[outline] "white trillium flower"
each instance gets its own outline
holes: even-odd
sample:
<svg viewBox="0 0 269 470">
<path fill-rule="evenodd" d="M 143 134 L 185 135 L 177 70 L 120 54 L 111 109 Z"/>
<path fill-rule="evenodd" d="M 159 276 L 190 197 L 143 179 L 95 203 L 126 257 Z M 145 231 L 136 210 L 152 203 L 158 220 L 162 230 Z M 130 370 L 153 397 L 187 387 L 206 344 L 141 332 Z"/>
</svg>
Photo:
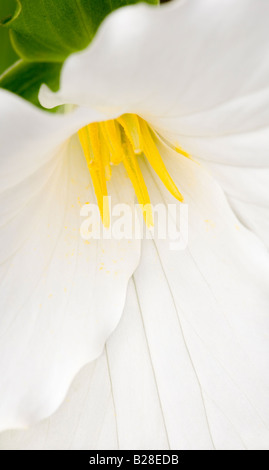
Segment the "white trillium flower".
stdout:
<svg viewBox="0 0 269 470">
<path fill-rule="evenodd" d="M 117 10 L 106 19 L 93 42 L 85 51 L 70 56 L 63 67 L 60 90 L 54 94 L 43 86 L 40 93 L 41 104 L 48 107 L 64 104 L 76 105 L 75 111 L 62 116 L 43 112 L 4 90 L 0 91 L 1 239 L 1 265 L 0 430 L 33 426 L 27 431 L 2 432 L 0 440 L 1 448 L 189 449 L 267 449 L 269 441 L 268 354 L 269 300 L 268 214 L 269 152 L 269 3 L 265 0 L 186 0 L 155 8 L 142 4 Z M 92 240 L 87 244 L 80 236 L 80 206 L 98 196 L 94 172 L 89 173 L 82 143 L 87 132 L 127 113 L 152 128 L 159 139 L 157 148 L 168 172 L 160 175 L 164 181 L 168 173 L 189 206 L 189 243 L 184 251 L 170 251 L 168 240 Z M 105 186 L 113 201 L 134 205 L 135 192 L 122 164 L 112 167 L 112 176 Z M 168 204 L 176 201 L 143 156 L 137 157 L 151 202 Z M 35 424 L 53 413 L 63 401 L 71 382 L 83 365 L 94 359 L 78 375 L 63 406 L 48 420 Z M 191 155 L 191 159 L 175 151 L 177 145 Z"/>
</svg>

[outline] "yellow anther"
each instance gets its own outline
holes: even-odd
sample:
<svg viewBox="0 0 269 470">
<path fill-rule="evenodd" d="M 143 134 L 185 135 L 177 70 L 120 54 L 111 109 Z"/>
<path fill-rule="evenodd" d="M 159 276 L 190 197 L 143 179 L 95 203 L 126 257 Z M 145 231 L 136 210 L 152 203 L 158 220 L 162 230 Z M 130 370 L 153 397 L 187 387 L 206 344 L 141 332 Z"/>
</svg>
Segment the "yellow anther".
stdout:
<svg viewBox="0 0 269 470">
<path fill-rule="evenodd" d="M 88 126 L 84 127 L 78 131 L 78 134 L 83 151 L 88 165 L 93 162 L 94 156 L 92 151 L 92 147 L 88 129 Z"/>
<path fill-rule="evenodd" d="M 100 130 L 97 123 L 93 123 L 81 129 L 78 134 L 87 162 L 91 176 L 98 205 L 103 223 L 105 227 L 108 227 L 110 223 L 110 217 L 108 204 L 106 180 L 105 171 L 102 158 L 100 136 Z M 85 148 L 85 143 L 88 146 Z"/>
<path fill-rule="evenodd" d="M 183 201 L 183 197 L 172 179 L 169 174 L 162 159 L 154 141 L 152 136 L 151 131 L 148 125 L 144 120 L 140 118 L 139 121 L 143 142 L 142 144 L 144 153 L 148 160 L 150 164 L 154 170 L 160 178 L 163 183 L 175 198 L 182 202 Z"/>
<path fill-rule="evenodd" d="M 128 139 L 123 142 L 124 153 L 125 157 L 123 162 L 133 186 L 139 203 L 142 207 L 144 219 L 148 227 L 153 226 L 152 208 L 150 203 L 150 199 L 144 179 L 136 157 Z"/>
<path fill-rule="evenodd" d="M 121 144 L 121 133 L 119 124 L 114 120 L 111 120 L 100 123 L 101 131 L 105 140 L 110 153 L 110 160 L 112 164 L 117 165 L 122 161 L 123 157 L 123 152 Z"/>
<path fill-rule="evenodd" d="M 134 153 L 139 155 L 142 151 L 142 138 L 139 125 L 138 116 L 134 114 L 125 114 L 121 116 L 121 117 L 117 119 L 123 128 L 128 138 L 132 145 Z"/>
<path fill-rule="evenodd" d="M 102 161 L 104 167 L 105 175 L 106 180 L 109 181 L 111 178 L 112 172 L 110 162 L 110 152 L 107 144 L 105 139 L 101 137 L 100 141 L 101 149 L 100 148 Z"/>
<path fill-rule="evenodd" d="M 191 158 L 190 154 L 188 153 L 179 146 L 177 144 L 174 148 L 176 152 L 188 158 Z"/>
</svg>

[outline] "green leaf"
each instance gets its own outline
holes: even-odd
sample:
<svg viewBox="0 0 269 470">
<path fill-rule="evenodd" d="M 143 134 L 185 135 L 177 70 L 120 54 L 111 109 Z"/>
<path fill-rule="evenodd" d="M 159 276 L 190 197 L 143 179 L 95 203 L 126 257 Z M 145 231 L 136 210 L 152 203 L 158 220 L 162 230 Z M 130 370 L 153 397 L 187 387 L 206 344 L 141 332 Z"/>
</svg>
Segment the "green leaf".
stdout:
<svg viewBox="0 0 269 470">
<path fill-rule="evenodd" d="M 0 87 L 15 93 L 41 108 L 38 98 L 38 94 L 41 84 L 45 83 L 54 91 L 58 90 L 60 73 L 63 62 L 70 54 L 86 47 L 90 43 L 103 19 L 112 11 L 120 7 L 144 1 L 151 4 L 158 4 L 160 0 L 24 0 L 17 0 L 17 9 L 12 17 L 3 21 L 2 25 L 9 29 L 13 46 L 18 54 L 22 59 L 4 73 L 0 78 Z"/>
<path fill-rule="evenodd" d="M 1 87 L 15 93 L 31 102 L 40 108 L 41 106 L 38 100 L 38 94 L 41 84 L 46 82 L 54 92 L 59 88 L 59 77 L 62 63 L 55 63 L 29 62 L 21 60 L 3 74 L 0 78 L 0 87 Z M 57 109 L 52 110 L 57 112 Z"/>
<path fill-rule="evenodd" d="M 1 46 L 0 61 L 0 74 L 15 62 L 18 58 L 11 44 L 8 30 L 4 29 L 5 28 L 0 28 L 0 42 Z M 16 0 L 0 0 L 0 18 L 4 18 L 10 16 L 14 12 L 16 5 Z"/>
<path fill-rule="evenodd" d="M 83 49 L 90 43 L 103 19 L 112 11 L 119 7 L 137 3 L 141 0 L 17 0 L 17 9 L 12 19 L 4 22 L 5 26 L 10 29 L 13 46 L 20 57 L 26 60 L 41 62 L 62 62 L 73 52 Z M 148 3 L 157 4 L 159 0 L 143 0 Z"/>
</svg>

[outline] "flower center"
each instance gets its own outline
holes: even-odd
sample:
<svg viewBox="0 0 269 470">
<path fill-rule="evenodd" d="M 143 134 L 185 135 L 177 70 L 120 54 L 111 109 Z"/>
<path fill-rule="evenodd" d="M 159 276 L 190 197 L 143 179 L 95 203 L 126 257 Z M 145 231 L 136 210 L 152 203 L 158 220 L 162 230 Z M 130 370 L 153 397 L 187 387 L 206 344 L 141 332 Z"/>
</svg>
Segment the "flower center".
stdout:
<svg viewBox="0 0 269 470">
<path fill-rule="evenodd" d="M 146 122 L 146 121 L 134 114 L 125 114 L 117 119 L 96 123 L 89 124 L 78 131 L 78 134 L 91 176 L 102 220 L 105 227 L 109 227 L 110 219 L 107 195 L 108 195 L 106 182 L 111 178 L 112 170 L 112 166 L 123 163 L 134 188 L 138 201 L 142 208 L 145 220 L 148 227 L 153 225 L 152 209 L 148 192 L 138 161 L 138 156 L 143 153 L 148 161 L 163 183 L 173 196 L 180 201 L 183 201 L 183 197 L 177 188 L 167 170 L 156 145 L 153 131 Z M 188 156 L 184 151 L 179 150 L 183 155 Z"/>
</svg>

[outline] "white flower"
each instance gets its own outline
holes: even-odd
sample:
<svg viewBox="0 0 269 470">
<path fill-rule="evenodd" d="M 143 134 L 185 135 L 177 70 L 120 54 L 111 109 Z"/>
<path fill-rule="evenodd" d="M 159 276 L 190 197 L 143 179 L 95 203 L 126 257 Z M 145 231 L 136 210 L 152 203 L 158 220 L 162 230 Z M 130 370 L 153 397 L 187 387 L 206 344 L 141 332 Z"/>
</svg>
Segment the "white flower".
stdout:
<svg viewBox="0 0 269 470">
<path fill-rule="evenodd" d="M 53 417 L 29 430 L 1 434 L 1 448 L 27 448 L 242 449 L 267 449 L 269 440 L 268 358 L 269 296 L 268 218 L 269 146 L 269 34 L 268 25 L 269 3 L 265 0 L 186 0 L 157 9 L 142 5 L 121 9 L 108 17 L 91 46 L 84 52 L 71 56 L 64 65 L 59 93 L 53 94 L 43 86 L 39 97 L 44 105 L 70 104 L 79 106 L 74 112 L 65 116 L 49 115 L 34 108 L 20 99 L 2 90 L 0 94 L 1 190 L 1 268 L 0 429 L 28 426 L 52 413 L 63 400 L 71 381 L 82 366 L 100 355 L 106 340 L 119 322 L 124 305 L 127 283 L 139 262 L 140 242 L 103 240 L 84 243 L 79 234 L 79 206 L 94 197 L 89 174 L 77 133 L 85 125 L 131 113 L 141 116 L 162 137 L 159 146 L 166 167 L 189 206 L 189 244 L 185 251 L 171 251 L 167 240 L 143 241 L 140 265 L 130 281 L 123 319 L 107 344 L 101 357 L 80 373 L 65 404 Z M 115 201 L 134 203 L 134 192 L 120 165 L 113 170 L 108 189 Z M 175 201 L 159 180 L 143 162 L 142 170 L 152 203 Z M 172 148 L 178 145 L 192 155 L 194 161 L 178 154 Z"/>
</svg>

